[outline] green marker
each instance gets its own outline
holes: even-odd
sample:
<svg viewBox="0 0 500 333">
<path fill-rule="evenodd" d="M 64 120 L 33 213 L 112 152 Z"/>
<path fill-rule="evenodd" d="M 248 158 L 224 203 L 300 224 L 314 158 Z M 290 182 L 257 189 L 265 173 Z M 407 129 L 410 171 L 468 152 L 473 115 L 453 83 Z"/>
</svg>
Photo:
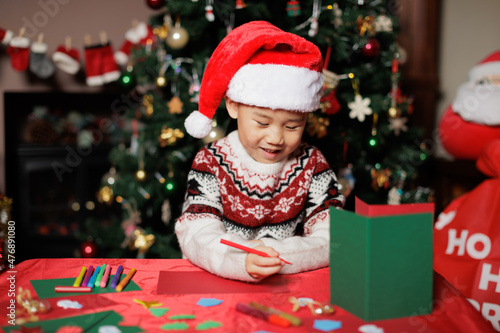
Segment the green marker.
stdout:
<svg viewBox="0 0 500 333">
<path fill-rule="evenodd" d="M 104 273 L 106 267 L 106 263 L 105 265 L 104 263 L 96 279 L 94 286 L 96 287 L 100 287 L 100 283 Z"/>
</svg>

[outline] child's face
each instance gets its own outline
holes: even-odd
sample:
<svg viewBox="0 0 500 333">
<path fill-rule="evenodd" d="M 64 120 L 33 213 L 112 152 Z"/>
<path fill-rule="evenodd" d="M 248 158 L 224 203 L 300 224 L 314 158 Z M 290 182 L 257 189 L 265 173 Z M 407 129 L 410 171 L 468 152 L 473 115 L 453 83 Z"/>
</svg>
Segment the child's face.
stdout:
<svg viewBox="0 0 500 333">
<path fill-rule="evenodd" d="M 247 105 L 234 102 L 226 97 L 226 106 L 231 117 L 237 120 L 239 137 L 242 144 L 252 158 L 261 163 L 276 163 L 294 151 L 300 143 L 307 119 L 307 113 L 287 111 L 285 110 L 275 110 Z"/>
</svg>

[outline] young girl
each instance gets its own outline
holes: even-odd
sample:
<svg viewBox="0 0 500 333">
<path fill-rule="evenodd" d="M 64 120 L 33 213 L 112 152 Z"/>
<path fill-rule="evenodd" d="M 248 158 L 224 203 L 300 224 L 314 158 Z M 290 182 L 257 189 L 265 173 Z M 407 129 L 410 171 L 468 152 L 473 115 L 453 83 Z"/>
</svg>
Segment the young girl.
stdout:
<svg viewBox="0 0 500 333">
<path fill-rule="evenodd" d="M 216 275 L 237 280 L 257 282 L 275 273 L 289 274 L 328 266 L 330 247 L 330 206 L 342 207 L 345 199 L 338 191 L 336 177 L 319 150 L 301 141 L 308 113 L 318 109 L 323 83 L 321 52 L 316 46 L 303 38 L 283 31 L 267 22 L 255 21 L 236 28 L 222 40 L 210 59 L 202 81 L 198 111 L 193 112 L 186 120 L 185 127 L 189 134 L 200 138 L 206 136 L 211 128 L 212 118 L 223 97 L 229 114 L 237 123 L 237 130 L 201 149 L 195 157 L 188 179 L 188 187 L 182 214 L 176 223 L 175 229 L 183 255 L 196 265 Z M 246 252 L 221 244 L 221 238 L 267 253 L 268 257 Z M 292 263 L 286 265 L 280 258 Z"/>
</svg>

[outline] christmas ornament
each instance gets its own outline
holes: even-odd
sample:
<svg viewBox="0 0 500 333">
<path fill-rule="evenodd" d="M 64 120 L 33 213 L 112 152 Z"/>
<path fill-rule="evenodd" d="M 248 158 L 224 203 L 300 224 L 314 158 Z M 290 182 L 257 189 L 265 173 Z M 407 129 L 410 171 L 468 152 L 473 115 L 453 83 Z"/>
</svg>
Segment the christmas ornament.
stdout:
<svg viewBox="0 0 500 333">
<path fill-rule="evenodd" d="M 153 103 L 154 99 L 152 95 L 148 94 L 149 95 L 144 95 L 143 98 L 142 104 L 144 112 L 145 113 L 147 117 L 151 117 L 153 115 L 154 111 Z"/>
<path fill-rule="evenodd" d="M 55 66 L 47 55 L 47 44 L 43 42 L 43 33 L 40 33 L 37 42 L 32 44 L 31 47 L 29 67 L 30 71 L 39 77 L 39 78 L 46 79 L 55 73 Z"/>
<path fill-rule="evenodd" d="M 371 171 L 372 183 L 371 185 L 373 189 L 377 191 L 381 188 L 388 189 L 389 185 L 389 180 L 391 175 L 391 171 L 387 168 L 386 169 L 382 169 L 372 168 Z"/>
<path fill-rule="evenodd" d="M 369 106 L 371 102 L 370 98 L 364 98 L 360 95 L 359 90 L 359 83 L 357 78 L 355 78 L 354 74 L 350 73 L 349 75 L 355 95 L 355 98 L 353 102 L 348 103 L 348 106 L 351 110 L 348 116 L 352 119 L 357 118 L 362 123 L 365 119 L 365 115 L 372 115 L 372 110 Z"/>
<path fill-rule="evenodd" d="M 375 16 L 372 15 L 368 16 L 359 16 L 356 21 L 356 24 L 359 30 L 359 35 L 363 37 L 366 33 L 369 37 L 375 35 L 375 30 L 373 25 L 374 21 L 374 17 Z"/>
<path fill-rule="evenodd" d="M 216 19 L 215 18 L 213 11 L 213 0 L 207 0 L 205 8 L 205 15 L 206 19 L 210 22 L 212 22 Z"/>
<path fill-rule="evenodd" d="M 57 68 L 61 70 L 66 73 L 74 75 L 79 71 L 81 67 L 80 60 L 80 54 L 77 48 L 72 48 L 71 43 L 71 38 L 67 37 L 64 45 L 60 45 L 52 55 L 52 60 Z"/>
<path fill-rule="evenodd" d="M 169 47 L 176 50 L 181 49 L 188 43 L 189 39 L 189 35 L 186 29 L 180 26 L 180 19 L 177 19 L 175 26 L 170 29 L 166 38 L 166 42 Z"/>
<path fill-rule="evenodd" d="M 80 246 L 80 253 L 82 257 L 87 258 L 95 258 L 97 254 L 98 250 L 98 247 L 96 243 L 89 239 L 89 240 L 83 242 Z"/>
<path fill-rule="evenodd" d="M 369 106 L 371 102 L 370 98 L 363 98 L 360 94 L 356 94 L 355 96 L 355 100 L 352 102 L 348 103 L 348 106 L 351 110 L 348 116 L 352 119 L 356 118 L 361 122 L 365 121 L 365 116 L 370 115 L 372 114 L 372 110 Z"/>
<path fill-rule="evenodd" d="M 170 201 L 168 199 L 166 200 L 165 200 L 161 208 L 161 213 L 162 211 L 161 218 L 162 222 L 166 224 L 167 226 L 170 222 L 172 217 L 172 213 Z"/>
<path fill-rule="evenodd" d="M 236 0 L 235 10 L 236 9 L 241 9 L 246 7 L 246 5 L 244 1 L 245 0 Z"/>
<path fill-rule="evenodd" d="M 173 144 L 184 137 L 184 132 L 181 131 L 183 130 L 168 128 L 165 124 L 162 128 L 160 136 L 158 139 L 159 142 L 161 147 L 165 147 Z"/>
<path fill-rule="evenodd" d="M 155 240 L 155 236 L 152 234 L 148 234 L 141 228 L 137 228 L 133 233 L 133 238 L 129 245 L 129 249 L 138 251 L 137 258 L 142 260 L 150 247 L 154 244 Z"/>
<path fill-rule="evenodd" d="M 374 22 L 374 26 L 375 32 L 392 32 L 393 30 L 393 22 L 391 18 L 383 14 L 376 17 Z"/>
<path fill-rule="evenodd" d="M 152 29 L 148 24 L 134 20 L 132 23 L 132 28 L 128 30 L 125 34 L 125 40 L 122 44 L 118 51 L 115 52 L 114 57 L 116 63 L 120 65 L 124 65 L 128 63 L 131 50 L 135 47 L 142 46 L 147 46 L 148 41 L 152 41 L 154 37 L 154 33 Z"/>
<path fill-rule="evenodd" d="M 389 190 L 388 195 L 388 199 L 387 203 L 391 205 L 397 205 L 401 204 L 402 190 L 395 186 L 394 186 Z"/>
<path fill-rule="evenodd" d="M 113 190 L 111 186 L 105 185 L 107 186 L 104 186 L 98 191 L 97 196 L 97 200 L 101 203 L 106 203 L 104 204 L 110 205 L 113 201 L 114 197 L 113 194 Z"/>
<path fill-rule="evenodd" d="M 300 30 L 304 28 L 308 25 L 310 24 L 310 28 L 308 32 L 309 37 L 315 37 L 318 31 L 318 22 L 321 11 L 321 9 L 320 0 L 314 0 L 313 3 L 312 15 L 310 16 L 308 20 L 301 24 L 295 27 L 296 30 Z"/>
<path fill-rule="evenodd" d="M 396 136 L 400 136 L 401 131 L 405 132 L 409 129 L 406 125 L 408 118 L 404 117 L 396 117 L 394 118 L 390 118 L 389 121 L 389 129 L 393 130 Z"/>
<path fill-rule="evenodd" d="M 336 28 L 338 28 L 343 25 L 342 14 L 343 13 L 341 9 L 339 8 L 338 3 L 334 3 L 332 6 L 332 11 L 334 19 L 333 18 L 333 23 Z"/>
<path fill-rule="evenodd" d="M 163 8 L 165 4 L 165 0 L 146 0 L 146 5 L 152 9 L 157 10 Z"/>
<path fill-rule="evenodd" d="M 397 107 L 398 87 L 398 80 L 399 76 L 398 71 L 398 62 L 396 58 L 394 58 L 392 62 L 392 67 L 391 72 L 392 70 L 391 81 L 392 83 L 390 95 L 391 97 L 391 106 L 388 111 L 389 117 L 393 118 L 399 115 L 400 111 Z"/>
<path fill-rule="evenodd" d="M 352 172 L 352 168 L 353 168 L 352 164 L 350 164 L 345 167 L 339 170 L 338 175 L 339 191 L 347 198 L 351 193 L 355 186 L 355 179 Z"/>
<path fill-rule="evenodd" d="M 365 58 L 370 59 L 377 57 L 380 53 L 380 44 L 378 40 L 374 38 L 369 38 L 367 43 L 361 48 L 361 53 Z"/>
<path fill-rule="evenodd" d="M 29 64 L 29 53 L 30 40 L 22 35 L 24 35 L 25 27 L 21 28 L 18 36 L 12 38 L 7 49 L 7 53 L 10 57 L 13 69 L 19 72 L 23 72 L 28 68 Z"/>
<path fill-rule="evenodd" d="M 213 119 L 212 124 L 212 129 L 207 136 L 202 139 L 202 141 L 206 144 L 207 144 L 220 139 L 224 137 L 225 136 L 225 132 L 223 128 L 222 127 L 217 125 L 217 121 Z"/>
<path fill-rule="evenodd" d="M 301 9 L 299 1 L 295 0 L 289 0 L 287 3 L 286 10 L 287 16 L 290 17 L 296 17 L 301 15 Z"/>
<path fill-rule="evenodd" d="M 336 96 L 336 89 L 331 89 L 330 92 L 322 97 L 320 103 L 320 107 L 323 112 L 328 115 L 333 115 L 340 111 L 341 107 L 341 106 Z"/>
<path fill-rule="evenodd" d="M 327 129 L 330 123 L 328 118 L 319 117 L 313 114 L 311 114 L 308 118 L 308 124 L 306 129 L 309 135 L 314 136 L 315 136 L 319 139 L 327 135 Z"/>
<path fill-rule="evenodd" d="M 169 109 L 169 113 L 172 114 L 178 114 L 182 113 L 183 104 L 181 100 L 178 96 L 173 96 L 169 102 L 167 104 Z"/>
</svg>

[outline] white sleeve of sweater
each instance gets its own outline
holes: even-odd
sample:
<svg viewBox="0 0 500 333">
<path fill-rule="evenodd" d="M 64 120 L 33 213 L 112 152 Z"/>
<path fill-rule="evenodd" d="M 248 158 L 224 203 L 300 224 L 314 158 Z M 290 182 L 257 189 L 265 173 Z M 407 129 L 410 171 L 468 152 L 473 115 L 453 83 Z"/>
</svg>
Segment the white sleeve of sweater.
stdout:
<svg viewBox="0 0 500 333">
<path fill-rule="evenodd" d="M 177 221 L 175 227 L 175 232 L 178 238 L 183 255 L 195 265 L 221 277 L 238 280 L 252 282 L 258 282 L 259 280 L 252 278 L 247 272 L 245 268 L 245 258 L 247 253 L 220 243 L 221 238 L 250 247 L 256 247 L 255 242 L 244 239 L 238 235 L 226 233 L 225 229 L 221 221 L 214 218 L 196 219 L 185 218 L 181 221 Z"/>
<path fill-rule="evenodd" d="M 285 265 L 280 271 L 281 274 L 292 274 L 329 266 L 330 242 L 330 214 L 328 209 L 322 212 L 317 215 L 318 221 L 312 226 L 310 235 L 300 236 L 294 236 L 281 240 L 277 240 L 269 238 L 265 238 L 261 239 L 265 245 L 273 248 L 279 252 L 281 258 L 291 263 L 293 265 Z"/>
</svg>

